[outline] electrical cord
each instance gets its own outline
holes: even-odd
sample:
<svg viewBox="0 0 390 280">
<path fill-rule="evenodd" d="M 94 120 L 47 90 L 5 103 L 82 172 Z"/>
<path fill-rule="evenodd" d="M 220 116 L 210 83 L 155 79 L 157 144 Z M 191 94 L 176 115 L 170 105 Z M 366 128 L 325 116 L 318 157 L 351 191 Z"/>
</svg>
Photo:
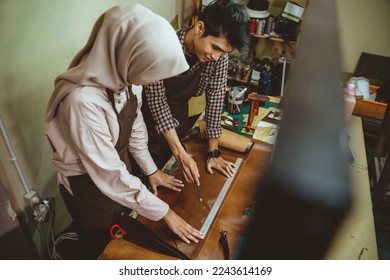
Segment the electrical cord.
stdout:
<svg viewBox="0 0 390 280">
<path fill-rule="evenodd" d="M 52 240 L 53 252 L 55 251 L 54 240 L 54 229 L 55 211 L 55 202 L 54 198 L 50 197 L 47 200 L 48 207 L 51 214 L 50 224 L 49 227 L 47 237 L 47 249 L 50 259 L 54 259 L 54 256 L 51 251 L 50 244 L 50 237 Z"/>
<path fill-rule="evenodd" d="M 57 247 L 62 241 L 66 240 L 70 240 L 74 241 L 79 239 L 77 233 L 73 232 L 66 232 L 55 238 L 54 224 L 55 218 L 55 200 L 52 196 L 47 199 L 47 202 L 51 216 L 48 235 L 47 236 L 47 248 L 50 259 L 55 260 L 62 260 L 62 256 L 57 252 Z M 50 240 L 52 245 L 50 247 Z"/>
<path fill-rule="evenodd" d="M 74 241 L 78 240 L 78 236 L 77 233 L 73 232 L 62 233 L 54 242 L 53 245 L 52 259 L 58 260 L 62 260 L 62 257 L 56 250 L 57 245 L 61 243 L 62 241 L 66 240 L 70 240 Z"/>
</svg>

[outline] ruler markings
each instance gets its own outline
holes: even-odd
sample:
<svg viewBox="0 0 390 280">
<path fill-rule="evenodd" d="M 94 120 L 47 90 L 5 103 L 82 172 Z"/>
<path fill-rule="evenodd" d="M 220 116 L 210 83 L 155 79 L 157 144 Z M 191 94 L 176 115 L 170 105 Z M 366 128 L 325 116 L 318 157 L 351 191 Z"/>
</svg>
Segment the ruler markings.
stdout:
<svg viewBox="0 0 390 280">
<path fill-rule="evenodd" d="M 227 179 L 211 209 L 207 217 L 200 230 L 200 231 L 204 237 L 207 233 L 219 209 L 227 193 L 230 188 L 231 184 L 237 173 L 236 173 L 234 177 L 231 177 Z M 242 158 L 237 158 L 235 164 L 237 167 L 237 171 L 243 160 Z"/>
</svg>

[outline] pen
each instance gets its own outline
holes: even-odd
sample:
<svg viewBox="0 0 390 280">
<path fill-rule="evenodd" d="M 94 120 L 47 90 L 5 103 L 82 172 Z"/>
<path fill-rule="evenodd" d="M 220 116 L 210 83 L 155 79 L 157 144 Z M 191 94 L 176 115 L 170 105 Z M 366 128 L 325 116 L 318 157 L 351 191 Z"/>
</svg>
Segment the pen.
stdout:
<svg viewBox="0 0 390 280">
<path fill-rule="evenodd" d="M 244 89 L 239 92 L 236 96 L 236 100 L 237 99 L 243 96 L 247 89 L 246 86 Z"/>
<path fill-rule="evenodd" d="M 202 203 L 203 199 L 202 201 L 202 195 L 200 189 L 200 188 L 198 185 L 196 186 L 199 199 Z"/>
</svg>

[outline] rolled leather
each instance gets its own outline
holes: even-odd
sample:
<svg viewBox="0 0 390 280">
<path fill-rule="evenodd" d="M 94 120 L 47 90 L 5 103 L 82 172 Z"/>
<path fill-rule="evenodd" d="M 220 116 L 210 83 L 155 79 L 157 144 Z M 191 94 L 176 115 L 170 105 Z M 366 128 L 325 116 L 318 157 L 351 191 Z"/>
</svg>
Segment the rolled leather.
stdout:
<svg viewBox="0 0 390 280">
<path fill-rule="evenodd" d="M 251 147 L 253 143 L 251 139 L 226 129 L 222 128 L 222 133 L 218 143 L 219 146 L 233 150 L 239 152 L 244 153 L 248 152 Z M 203 120 L 198 120 L 198 123 L 202 140 L 206 140 L 205 132 L 206 124 L 204 120 L 202 119 Z"/>
</svg>

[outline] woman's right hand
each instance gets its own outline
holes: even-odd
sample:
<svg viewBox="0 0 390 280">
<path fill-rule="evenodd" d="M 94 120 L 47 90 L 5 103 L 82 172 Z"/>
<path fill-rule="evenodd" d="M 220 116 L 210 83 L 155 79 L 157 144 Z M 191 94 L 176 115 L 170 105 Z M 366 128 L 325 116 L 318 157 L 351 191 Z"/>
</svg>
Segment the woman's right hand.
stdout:
<svg viewBox="0 0 390 280">
<path fill-rule="evenodd" d="M 163 219 L 169 228 L 185 242 L 188 243 L 193 242 L 198 243 L 199 240 L 204 238 L 202 234 L 198 230 L 194 228 L 186 222 L 171 209 L 170 208 L 168 212 L 163 218 Z"/>
</svg>

